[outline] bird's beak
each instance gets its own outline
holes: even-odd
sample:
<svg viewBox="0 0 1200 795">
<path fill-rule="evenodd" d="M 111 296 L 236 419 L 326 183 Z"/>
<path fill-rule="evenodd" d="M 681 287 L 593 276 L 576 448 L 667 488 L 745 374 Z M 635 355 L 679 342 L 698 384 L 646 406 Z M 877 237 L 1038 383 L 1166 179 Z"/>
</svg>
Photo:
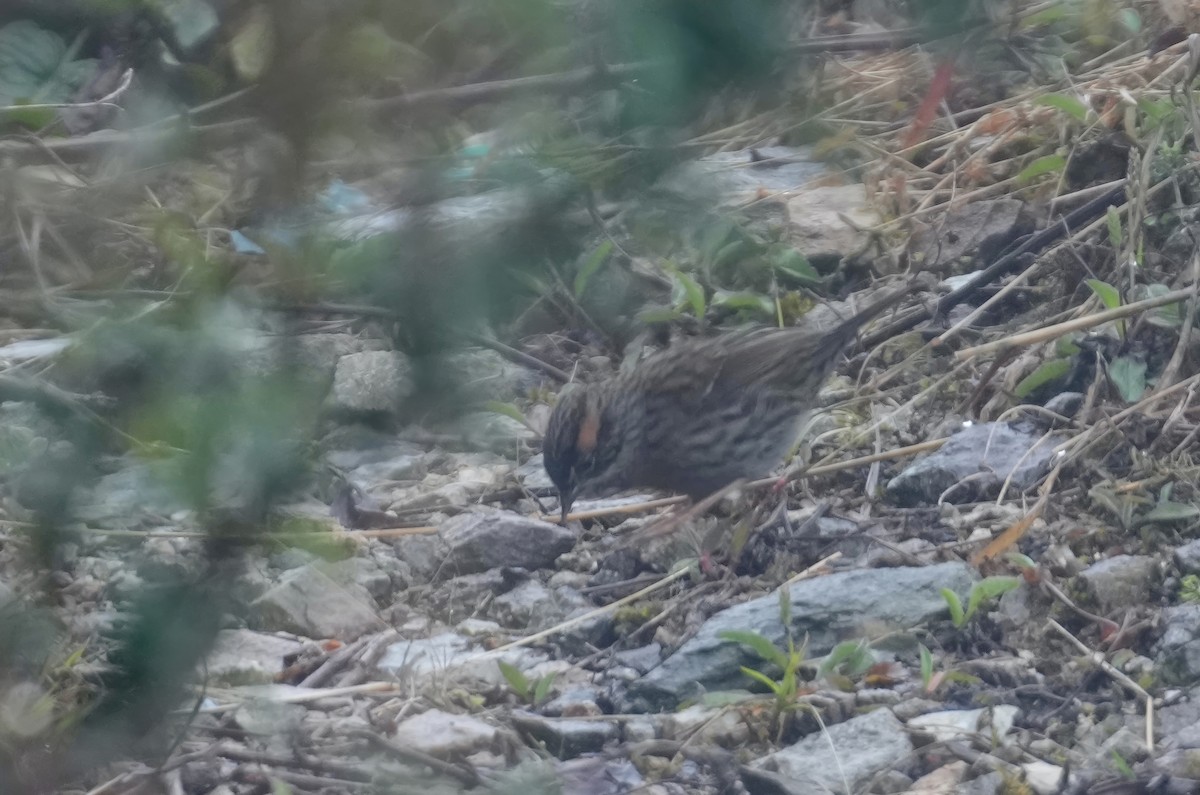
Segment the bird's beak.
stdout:
<svg viewBox="0 0 1200 795">
<path fill-rule="evenodd" d="M 574 500 L 573 494 L 563 491 L 560 495 L 560 523 L 565 526 L 568 520 L 568 516 Z"/>
</svg>

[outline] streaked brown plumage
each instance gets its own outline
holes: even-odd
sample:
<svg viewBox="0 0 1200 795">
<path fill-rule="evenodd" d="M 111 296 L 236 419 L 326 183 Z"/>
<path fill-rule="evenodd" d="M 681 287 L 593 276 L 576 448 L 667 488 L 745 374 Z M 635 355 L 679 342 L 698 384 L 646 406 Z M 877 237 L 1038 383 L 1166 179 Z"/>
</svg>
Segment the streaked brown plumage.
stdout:
<svg viewBox="0 0 1200 795">
<path fill-rule="evenodd" d="M 759 478 L 776 468 L 794 443 L 803 417 L 815 406 L 818 391 L 861 326 L 911 292 L 903 289 L 884 296 L 859 313 L 825 330 L 802 327 L 740 331 L 678 343 L 646 358 L 629 371 L 601 383 L 568 386 L 560 395 L 543 438 L 544 466 L 559 490 L 564 518 L 575 497 L 608 494 L 632 488 L 655 488 L 700 498 L 740 478 Z"/>
</svg>

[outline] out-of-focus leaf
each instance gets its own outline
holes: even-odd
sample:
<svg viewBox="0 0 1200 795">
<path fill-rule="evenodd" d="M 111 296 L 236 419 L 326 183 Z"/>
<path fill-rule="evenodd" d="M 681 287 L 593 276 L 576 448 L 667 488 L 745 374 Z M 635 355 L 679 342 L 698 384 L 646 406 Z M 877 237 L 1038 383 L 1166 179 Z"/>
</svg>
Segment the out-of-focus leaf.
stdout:
<svg viewBox="0 0 1200 795">
<path fill-rule="evenodd" d="M 733 292 L 720 290 L 714 293 L 712 300 L 712 305 L 740 312 L 745 312 L 754 315 L 772 316 L 774 312 L 774 307 L 770 299 L 763 295 L 745 292 Z"/>
<path fill-rule="evenodd" d="M 1148 314 L 1147 319 L 1152 325 L 1165 328 L 1180 328 L 1183 322 L 1182 303 L 1175 303 L 1156 308 Z M 1139 291 L 1141 299 L 1155 298 L 1170 292 L 1170 288 L 1166 284 L 1154 283 L 1145 286 Z"/>
<path fill-rule="evenodd" d="M 71 60 L 71 53 L 61 37 L 29 20 L 17 20 L 0 28 L 0 107 L 23 103 L 66 103 L 96 70 L 95 59 Z"/>
<path fill-rule="evenodd" d="M 1044 385 L 1064 377 L 1070 372 L 1070 360 L 1060 358 L 1051 360 L 1042 364 L 1032 373 L 1021 380 L 1015 388 L 1014 392 L 1017 397 L 1024 399 Z"/>
<path fill-rule="evenodd" d="M 519 670 L 516 666 L 502 660 L 498 660 L 497 663 L 500 672 L 515 694 L 522 698 L 527 698 L 530 693 L 530 684 L 528 679 L 523 672 Z"/>
<path fill-rule="evenodd" d="M 746 646 L 753 650 L 760 658 L 773 663 L 783 668 L 787 665 L 787 658 L 784 652 L 774 645 L 770 639 L 756 632 L 737 630 L 729 630 L 718 633 L 718 639 L 738 643 Z"/>
<path fill-rule="evenodd" d="M 229 47 L 231 61 L 240 78 L 247 82 L 252 82 L 261 78 L 274 56 L 274 43 L 273 21 L 269 10 L 264 4 L 256 4 L 244 15 L 238 28 L 232 35 Z"/>
<path fill-rule="evenodd" d="M 590 254 L 580 267 L 574 280 L 573 291 L 576 298 L 580 298 L 592 276 L 606 263 L 614 245 L 611 240 L 605 240 Z"/>
<path fill-rule="evenodd" d="M 555 674 L 551 673 L 539 678 L 534 687 L 532 698 L 533 704 L 538 704 L 545 700 L 555 679 Z"/>
<path fill-rule="evenodd" d="M 1081 123 L 1086 123 L 1089 115 L 1089 109 L 1083 102 L 1078 99 L 1061 94 L 1048 94 L 1035 99 L 1033 103 L 1054 108 L 1062 111 Z"/>
<path fill-rule="evenodd" d="M 1191 521 L 1200 516 L 1200 508 L 1190 504 L 1168 501 L 1160 501 L 1148 513 L 1139 518 L 1138 525 L 1154 523 L 1167 523 Z"/>
<path fill-rule="evenodd" d="M 485 410 L 508 417 L 522 424 L 526 424 L 526 419 L 518 407 L 512 404 L 498 401 L 487 401 L 484 405 Z"/>
<path fill-rule="evenodd" d="M 805 256 L 793 247 L 787 246 L 776 249 L 770 257 L 770 264 L 777 271 L 796 280 L 806 286 L 816 286 L 822 283 L 820 275 Z"/>
<path fill-rule="evenodd" d="M 707 304 L 703 288 L 690 275 L 675 267 L 671 267 L 670 270 L 673 278 L 672 301 L 674 305 L 678 306 L 686 303 L 697 318 L 702 318 L 705 312 Z"/>
<path fill-rule="evenodd" d="M 960 598 L 956 592 L 947 588 L 941 588 L 939 591 L 946 602 L 950 613 L 953 624 L 957 627 L 961 627 L 965 622 L 965 615 L 962 603 Z"/>
<path fill-rule="evenodd" d="M 1142 21 L 1139 15 L 1135 9 L 1126 7 L 1117 11 L 1117 18 L 1123 27 L 1129 32 L 1136 35 L 1142 31 Z"/>
<path fill-rule="evenodd" d="M 638 320 L 641 324 L 664 323 L 668 323 L 677 320 L 681 317 L 681 313 L 672 308 L 656 308 L 654 309 L 644 310 L 637 315 Z"/>
<path fill-rule="evenodd" d="M 1064 155 L 1054 154 L 1037 158 L 1022 170 L 1016 177 L 1018 183 L 1024 185 L 1045 174 L 1061 173 L 1067 164 Z"/>
<path fill-rule="evenodd" d="M 1121 396 L 1126 402 L 1133 403 L 1140 399 L 1146 390 L 1146 363 L 1129 356 L 1121 356 L 1112 361 L 1108 369 L 1110 378 Z"/>
<path fill-rule="evenodd" d="M 1110 244 L 1115 248 L 1119 249 L 1123 242 L 1123 229 L 1120 215 L 1116 208 L 1111 206 L 1107 209 L 1106 216 L 1106 222 Z"/>
<path fill-rule="evenodd" d="M 701 703 L 706 706 L 717 708 L 739 704 L 756 697 L 755 695 L 748 691 L 744 690 L 723 690 L 719 691 L 712 691 L 704 693 L 701 699 Z"/>
</svg>

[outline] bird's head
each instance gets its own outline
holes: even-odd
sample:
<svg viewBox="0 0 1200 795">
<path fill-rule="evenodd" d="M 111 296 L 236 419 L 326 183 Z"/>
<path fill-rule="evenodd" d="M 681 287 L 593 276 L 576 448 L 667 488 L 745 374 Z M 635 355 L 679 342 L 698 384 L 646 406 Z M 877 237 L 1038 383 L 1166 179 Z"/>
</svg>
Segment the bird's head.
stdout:
<svg viewBox="0 0 1200 795">
<path fill-rule="evenodd" d="M 576 497 L 587 495 L 596 495 L 624 488 L 621 471 L 615 464 L 619 448 L 619 437 L 611 426 L 612 419 L 602 386 L 569 385 L 560 393 L 543 440 L 543 455 L 545 469 L 559 491 L 562 516 L 564 521 Z"/>
</svg>

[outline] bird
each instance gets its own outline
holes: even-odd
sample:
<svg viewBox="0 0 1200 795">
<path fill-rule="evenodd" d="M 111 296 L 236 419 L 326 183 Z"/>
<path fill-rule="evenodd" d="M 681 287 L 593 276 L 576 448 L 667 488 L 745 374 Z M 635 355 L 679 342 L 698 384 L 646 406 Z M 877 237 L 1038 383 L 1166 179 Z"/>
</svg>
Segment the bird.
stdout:
<svg viewBox="0 0 1200 795">
<path fill-rule="evenodd" d="M 852 316 L 826 329 L 803 326 L 738 330 L 677 343 L 651 355 L 612 378 L 595 383 L 569 384 L 560 392 L 543 436 L 543 465 L 559 493 L 561 521 L 565 523 L 575 498 L 605 496 L 638 487 L 680 493 L 697 500 L 740 479 L 764 478 L 781 463 L 797 439 L 801 424 L 816 404 L 819 389 L 832 372 L 843 350 L 856 338 L 859 328 L 913 291 L 912 284 L 883 296 Z"/>
</svg>

